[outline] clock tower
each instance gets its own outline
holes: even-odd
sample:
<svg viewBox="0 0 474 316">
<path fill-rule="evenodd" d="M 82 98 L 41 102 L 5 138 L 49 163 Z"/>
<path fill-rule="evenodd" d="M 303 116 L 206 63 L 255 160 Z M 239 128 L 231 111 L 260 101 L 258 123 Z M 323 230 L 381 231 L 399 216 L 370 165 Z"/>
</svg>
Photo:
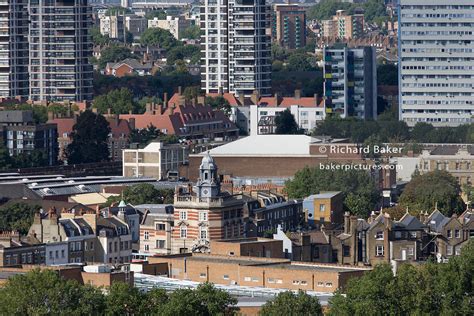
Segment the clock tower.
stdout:
<svg viewBox="0 0 474 316">
<path fill-rule="evenodd" d="M 207 198 L 218 197 L 220 194 L 220 190 L 221 188 L 217 172 L 218 168 L 213 159 L 208 151 L 203 158 L 201 164 L 199 168 L 199 178 L 196 185 L 196 193 L 199 198 Z"/>
</svg>

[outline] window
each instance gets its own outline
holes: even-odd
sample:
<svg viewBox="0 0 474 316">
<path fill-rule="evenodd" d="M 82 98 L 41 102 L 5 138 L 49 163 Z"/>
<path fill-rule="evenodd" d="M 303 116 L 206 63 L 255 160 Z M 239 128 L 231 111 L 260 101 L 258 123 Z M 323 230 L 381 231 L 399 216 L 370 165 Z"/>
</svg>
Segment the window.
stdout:
<svg viewBox="0 0 474 316">
<path fill-rule="evenodd" d="M 51 251 L 49 251 L 49 259 L 53 259 L 53 252 Z"/>
<path fill-rule="evenodd" d="M 65 258 L 65 251 L 63 248 L 61 251 L 61 257 L 64 258 Z"/>
<path fill-rule="evenodd" d="M 318 282 L 317 285 L 319 287 L 323 287 L 324 285 L 324 283 L 322 282 Z"/>
<path fill-rule="evenodd" d="M 298 280 L 293 280 L 292 284 L 293 282 L 293 285 L 299 285 L 300 283 L 300 281 Z"/>
<path fill-rule="evenodd" d="M 180 229 L 180 238 L 187 238 L 187 228 L 186 226 L 182 226 Z"/>
<path fill-rule="evenodd" d="M 150 232 L 146 231 L 144 233 L 144 239 L 147 240 L 149 239 L 149 233 Z"/>
<path fill-rule="evenodd" d="M 384 256 L 384 246 L 382 245 L 377 245 L 376 248 L 376 256 Z"/>
<path fill-rule="evenodd" d="M 161 224 L 163 223 L 159 224 L 156 224 L 155 229 L 159 231 L 164 231 L 165 229 L 165 224 Z"/>
<path fill-rule="evenodd" d="M 383 240 L 384 239 L 384 235 L 383 231 L 377 231 L 376 234 L 375 238 L 379 240 Z"/>
<path fill-rule="evenodd" d="M 269 278 L 267 279 L 268 283 L 275 283 L 275 279 L 273 278 Z"/>
<path fill-rule="evenodd" d="M 320 212 L 324 212 L 325 210 L 325 204 L 321 204 L 319 210 L 320 208 Z"/>
<path fill-rule="evenodd" d="M 401 232 L 400 231 L 396 231 L 395 233 L 395 237 L 396 239 L 400 239 L 401 237 Z"/>
<path fill-rule="evenodd" d="M 144 245 L 144 247 L 145 251 L 149 251 L 149 245 Z"/>
<path fill-rule="evenodd" d="M 187 211 L 180 211 L 180 220 L 187 220 Z"/>
<path fill-rule="evenodd" d="M 206 273 L 200 273 L 200 278 L 206 278 Z"/>
<path fill-rule="evenodd" d="M 203 227 L 199 227 L 199 238 L 202 239 L 207 239 L 207 229 Z"/>
<path fill-rule="evenodd" d="M 326 285 L 326 287 L 331 287 L 334 285 L 330 282 L 327 282 Z"/>
<path fill-rule="evenodd" d="M 205 212 L 200 212 L 199 215 L 199 221 L 207 221 L 208 219 L 208 214 Z"/>
<path fill-rule="evenodd" d="M 156 243 L 156 248 L 161 249 L 165 248 L 165 240 L 157 240 Z"/>
<path fill-rule="evenodd" d="M 345 257 L 349 257 L 350 255 L 350 246 L 348 246 L 344 245 L 343 248 L 343 256 Z"/>
<path fill-rule="evenodd" d="M 447 248 L 447 255 L 450 256 L 453 254 L 453 246 L 448 245 Z"/>
<path fill-rule="evenodd" d="M 229 278 L 229 275 L 223 275 L 223 279 L 226 280 L 230 279 Z"/>
<path fill-rule="evenodd" d="M 455 238 L 460 238 L 460 230 L 456 229 L 455 232 Z"/>
<path fill-rule="evenodd" d="M 452 230 L 447 230 L 447 238 L 452 238 Z"/>
<path fill-rule="evenodd" d="M 301 285 L 306 286 L 307 285 L 307 281 L 301 281 Z"/>
<path fill-rule="evenodd" d="M 94 250 L 94 243 L 92 240 L 90 243 L 90 250 Z"/>
<path fill-rule="evenodd" d="M 251 281 L 251 277 L 244 277 L 244 281 L 249 282 Z"/>
<path fill-rule="evenodd" d="M 414 248 L 413 247 L 409 247 L 408 250 L 408 254 L 409 256 L 413 256 L 414 254 Z"/>
<path fill-rule="evenodd" d="M 417 238 L 417 232 L 410 232 L 410 237 L 413 238 Z"/>
<path fill-rule="evenodd" d="M 455 247 L 455 255 L 457 256 L 461 255 L 461 249 L 458 245 L 458 247 Z"/>
</svg>

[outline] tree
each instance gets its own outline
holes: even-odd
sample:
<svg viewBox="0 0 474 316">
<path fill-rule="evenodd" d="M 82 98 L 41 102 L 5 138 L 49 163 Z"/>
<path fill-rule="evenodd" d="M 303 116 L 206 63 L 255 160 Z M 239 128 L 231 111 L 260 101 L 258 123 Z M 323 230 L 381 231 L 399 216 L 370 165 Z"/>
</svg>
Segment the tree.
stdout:
<svg viewBox="0 0 474 316">
<path fill-rule="evenodd" d="M 200 86 L 189 86 L 191 87 L 186 87 L 183 92 L 183 94 L 185 98 L 185 100 L 189 101 L 195 99 L 200 95 L 201 91 Z"/>
<path fill-rule="evenodd" d="M 8 150 L 5 146 L 3 142 L 4 141 L 0 141 L 0 170 L 6 170 L 12 167 L 12 163 L 11 158 L 9 154 Z"/>
<path fill-rule="evenodd" d="M 275 134 L 301 134 L 301 130 L 296 122 L 294 117 L 290 110 L 288 109 L 278 113 L 275 118 L 275 122 L 276 126 Z"/>
<path fill-rule="evenodd" d="M 167 15 L 165 11 L 160 9 L 161 10 L 154 10 L 147 13 L 146 16 L 145 16 L 147 20 L 151 20 L 155 18 L 159 19 L 160 20 L 165 20 L 167 17 Z"/>
<path fill-rule="evenodd" d="M 445 170 L 436 170 L 420 175 L 415 175 L 412 179 L 406 186 L 399 200 L 400 205 L 405 208 L 408 207 L 411 213 L 418 214 L 421 212 L 432 212 L 436 205 L 440 212 L 450 217 L 454 213 L 461 213 L 465 208 L 464 204 L 461 198 L 461 189 L 457 179 Z"/>
<path fill-rule="evenodd" d="M 346 209 L 361 217 L 367 217 L 370 212 L 374 209 L 379 197 L 378 191 L 374 181 L 366 171 L 349 169 L 345 171 L 343 168 L 331 170 L 324 169 L 320 169 L 316 167 L 306 167 L 296 172 L 292 180 L 288 180 L 285 184 L 285 190 L 290 198 L 303 198 L 321 191 L 342 191 L 344 198 L 344 205 Z"/>
<path fill-rule="evenodd" d="M 26 234 L 33 222 L 34 215 L 41 207 L 37 205 L 31 205 L 21 202 L 0 207 L 0 231 L 17 231 L 21 234 Z"/>
<path fill-rule="evenodd" d="M 152 184 L 146 183 L 142 184 L 139 184 L 127 187 L 123 192 L 123 199 L 126 203 L 129 203 L 133 205 L 146 204 L 172 204 L 174 201 L 174 190 L 170 189 L 159 189 L 155 188 Z M 108 199 L 106 204 L 110 205 L 115 202 L 115 203 L 122 199 L 122 196 L 113 196 Z"/>
<path fill-rule="evenodd" d="M 193 25 L 183 30 L 180 37 L 182 38 L 189 39 L 193 39 L 197 40 L 200 39 L 201 34 L 201 30 L 199 26 L 197 25 Z"/>
<path fill-rule="evenodd" d="M 0 315 L 101 315 L 104 311 L 104 297 L 100 290 L 89 286 L 83 286 L 75 281 L 66 281 L 60 278 L 57 272 L 50 270 L 42 270 L 37 269 L 24 274 L 18 274 L 8 279 L 4 287 L 0 288 Z"/>
<path fill-rule="evenodd" d="M 280 293 L 273 299 L 267 302 L 263 305 L 259 315 L 264 316 L 295 315 L 294 316 L 313 316 L 323 315 L 321 306 L 317 297 L 311 296 L 300 290 L 296 294 L 290 291 Z"/>
<path fill-rule="evenodd" d="M 103 35 L 100 33 L 100 29 L 97 27 L 91 27 L 89 31 L 92 37 L 92 40 L 95 45 L 105 45 L 109 44 L 110 40 L 109 36 L 105 35 Z"/>
<path fill-rule="evenodd" d="M 377 265 L 373 270 L 366 273 L 362 277 L 349 280 L 344 291 L 339 291 L 330 300 L 329 315 L 472 315 L 474 311 L 473 299 L 474 295 L 473 279 L 474 269 L 474 241 L 470 240 L 461 250 L 461 255 L 450 259 L 448 263 L 436 263 L 430 262 L 417 266 L 406 264 L 401 265 L 397 270 L 396 276 L 393 275 L 390 265 L 386 264 Z"/>
<path fill-rule="evenodd" d="M 112 113 L 117 114 L 127 114 L 131 111 L 136 112 L 137 110 L 137 106 L 133 100 L 133 94 L 129 89 L 125 88 L 109 91 L 106 95 L 101 95 L 93 99 L 93 107 L 98 109 L 99 113 L 103 114 L 107 113 L 108 109 L 111 109 Z"/>
<path fill-rule="evenodd" d="M 304 52 L 294 52 L 289 55 L 288 60 L 287 69 L 290 71 L 309 71 L 313 69 L 309 60 L 309 56 Z"/>
<path fill-rule="evenodd" d="M 214 109 L 223 111 L 228 117 L 231 113 L 231 109 L 232 110 L 230 103 L 222 96 L 218 96 L 216 97 L 206 97 L 205 102 L 208 106 L 209 105 Z"/>
<path fill-rule="evenodd" d="M 413 128 L 411 132 L 411 138 L 416 141 L 419 142 L 426 142 L 429 138 L 434 129 L 433 125 L 423 122 L 417 122 Z"/>
<path fill-rule="evenodd" d="M 132 13 L 130 9 L 123 7 L 119 6 L 115 6 L 108 9 L 107 10 L 105 13 L 105 15 L 110 16 L 118 15 L 122 15 L 130 13 Z"/>
<path fill-rule="evenodd" d="M 107 121 L 102 115 L 96 114 L 89 110 L 86 110 L 79 115 L 76 123 L 73 127 L 73 131 L 71 137 L 73 141 L 67 146 L 66 153 L 68 164 L 90 163 L 104 161 L 109 159 L 108 139 L 110 131 L 109 123 Z"/>
<path fill-rule="evenodd" d="M 114 282 L 110 287 L 109 292 L 105 299 L 106 305 L 106 315 L 116 315 L 118 316 L 123 315 L 138 315 L 145 314 L 148 310 L 147 295 L 143 293 L 137 288 L 129 285 L 129 284 L 121 282 Z"/>
<path fill-rule="evenodd" d="M 142 44 L 147 45 L 158 45 L 166 50 L 168 50 L 178 45 L 181 45 L 168 30 L 166 30 L 159 28 L 147 28 L 142 34 L 140 38 Z"/>
<path fill-rule="evenodd" d="M 390 64 L 384 64 L 382 65 L 378 65 L 377 68 L 377 85 L 391 85 L 398 86 L 398 69 L 396 65 Z"/>
<path fill-rule="evenodd" d="M 120 46 L 114 44 L 102 50 L 101 53 L 99 61 L 99 67 L 101 68 L 105 68 L 106 64 L 110 62 L 118 62 L 123 60 L 127 58 L 133 58 L 135 57 L 132 53 L 130 49 L 126 47 Z"/>
</svg>

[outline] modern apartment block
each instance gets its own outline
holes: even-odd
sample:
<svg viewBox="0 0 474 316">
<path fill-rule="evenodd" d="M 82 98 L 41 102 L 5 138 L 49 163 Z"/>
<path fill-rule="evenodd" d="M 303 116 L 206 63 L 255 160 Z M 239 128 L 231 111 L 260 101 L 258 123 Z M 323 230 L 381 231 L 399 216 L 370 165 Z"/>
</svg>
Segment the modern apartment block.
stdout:
<svg viewBox="0 0 474 316">
<path fill-rule="evenodd" d="M 274 6 L 272 25 L 272 39 L 282 46 L 288 49 L 296 49 L 304 47 L 306 44 L 306 17 L 305 8 L 297 5 L 289 4 L 279 4 Z"/>
<path fill-rule="evenodd" d="M 28 19 L 27 12 L 28 0 L 2 0 L 0 3 L 0 97 L 12 98 L 17 96 L 28 97 Z"/>
<path fill-rule="evenodd" d="M 205 0 L 201 8 L 201 29 L 204 33 L 201 38 L 202 63 L 201 78 L 202 89 L 207 93 L 216 93 L 221 89 L 225 92 L 230 92 L 239 95 L 250 96 L 255 89 L 263 96 L 270 92 L 271 77 L 271 61 L 270 36 L 266 34 L 266 29 L 269 25 L 270 11 L 264 0 Z"/>
<path fill-rule="evenodd" d="M 345 46 L 335 46 L 333 47 L 325 47 L 323 52 L 324 66 L 324 99 L 326 114 L 339 114 L 342 118 L 354 116 L 363 119 L 374 119 L 377 115 L 377 91 L 376 68 L 376 52 L 374 47 L 349 48 Z"/>
<path fill-rule="evenodd" d="M 440 0 L 399 0 L 399 72 L 400 102 L 399 111 L 400 119 L 412 126 L 419 122 L 426 122 L 438 126 L 454 126 L 474 122 L 474 37 L 473 33 L 474 19 L 474 6 L 472 0 L 455 0 L 447 2 Z"/>
<path fill-rule="evenodd" d="M 29 4 L 30 22 L 30 98 L 34 101 L 60 101 L 67 100 L 80 101 L 92 99 L 92 83 L 93 69 L 89 61 L 92 55 L 92 44 L 89 31 L 91 24 L 91 9 L 86 0 L 30 0 Z"/>
<path fill-rule="evenodd" d="M 364 14 L 359 14 L 349 15 L 343 10 L 338 10 L 334 16 L 329 20 L 322 20 L 322 36 L 328 38 L 337 38 L 349 40 L 350 39 L 359 37 L 363 34 L 364 30 Z"/>
</svg>

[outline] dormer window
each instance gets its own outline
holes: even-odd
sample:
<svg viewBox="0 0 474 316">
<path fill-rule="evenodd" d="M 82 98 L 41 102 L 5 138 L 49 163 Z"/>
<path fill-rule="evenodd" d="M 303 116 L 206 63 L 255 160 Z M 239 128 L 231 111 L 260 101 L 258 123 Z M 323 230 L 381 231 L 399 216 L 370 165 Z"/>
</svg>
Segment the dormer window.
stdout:
<svg viewBox="0 0 474 316">
<path fill-rule="evenodd" d="M 377 240 L 382 240 L 384 239 L 384 235 L 383 231 L 377 231 L 375 237 Z"/>
</svg>

